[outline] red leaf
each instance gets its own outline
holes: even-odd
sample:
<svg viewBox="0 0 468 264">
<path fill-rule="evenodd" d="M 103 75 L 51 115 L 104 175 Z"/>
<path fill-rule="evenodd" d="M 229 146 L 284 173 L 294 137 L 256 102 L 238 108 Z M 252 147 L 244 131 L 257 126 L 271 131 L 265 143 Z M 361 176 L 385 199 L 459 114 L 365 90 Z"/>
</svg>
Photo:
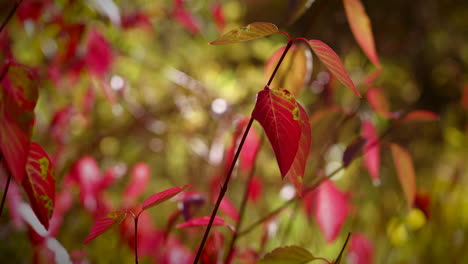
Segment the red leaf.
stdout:
<svg viewBox="0 0 468 264">
<path fill-rule="evenodd" d="M 270 85 L 271 89 L 282 88 L 289 91 L 297 97 L 310 80 L 310 76 L 312 71 L 312 54 L 309 48 L 301 42 L 299 45 L 293 44 L 284 58 L 282 65 L 278 70 L 273 81 Z M 266 81 L 269 79 L 286 47 L 282 47 L 274 53 L 270 59 L 266 62 L 264 74 Z"/>
<path fill-rule="evenodd" d="M 179 224 L 176 226 L 177 228 L 196 227 L 201 227 L 206 226 L 208 225 L 210 220 L 210 216 L 206 215 L 208 216 L 203 216 L 195 218 L 194 218 L 183 223 Z M 226 224 L 224 218 L 217 216 L 215 216 L 212 226 L 226 226 L 230 228 L 230 229 L 234 231 L 234 227 L 233 227 L 228 224 Z"/>
<path fill-rule="evenodd" d="M 408 204 L 408 208 L 412 208 L 415 200 L 416 181 L 416 177 L 412 159 L 410 154 L 407 150 L 396 144 L 392 143 L 391 142 L 390 146 L 392 154 L 396 168 L 399 181 L 402 187 Z"/>
<path fill-rule="evenodd" d="M 220 263 L 220 261 L 219 260 L 223 258 L 224 252 L 223 247 L 224 243 L 224 236 L 217 230 L 213 230 L 213 231 L 210 235 L 206 243 L 206 245 L 202 255 L 201 258 L 202 263 Z"/>
<path fill-rule="evenodd" d="M 211 11 L 212 15 L 217 27 L 218 31 L 222 31 L 224 28 L 226 24 L 225 19 L 223 12 L 222 6 L 219 2 L 215 2 L 211 7 Z"/>
<path fill-rule="evenodd" d="M 362 137 L 367 140 L 364 146 L 364 163 L 374 183 L 377 184 L 379 181 L 380 157 L 380 145 L 377 132 L 375 127 L 372 123 L 368 121 L 364 121 L 362 124 Z"/>
<path fill-rule="evenodd" d="M 300 110 L 294 98 L 287 90 L 271 89 L 267 86 L 257 94 L 257 102 L 251 116 L 261 124 L 273 148 L 281 173 L 283 179 L 286 176 L 295 158 L 298 151 L 299 143 L 301 136 L 301 115 Z"/>
<path fill-rule="evenodd" d="M 306 212 L 309 216 L 313 214 L 322 232 L 329 243 L 334 241 L 338 235 L 340 230 L 350 211 L 350 207 L 348 194 L 340 191 L 331 180 L 326 179 L 320 184 L 314 192 L 309 192 L 304 198 L 304 204 Z"/>
<path fill-rule="evenodd" d="M 261 180 L 257 177 L 255 176 L 254 175 L 249 183 L 248 195 L 248 199 L 249 199 L 254 202 L 254 203 L 258 201 L 258 200 L 261 196 L 263 189 L 263 184 Z"/>
<path fill-rule="evenodd" d="M 143 203 L 143 210 L 144 210 L 159 204 L 171 198 L 184 190 L 192 185 L 193 184 L 188 184 L 190 185 L 187 185 L 176 187 L 171 188 L 161 192 L 155 194 L 146 199 Z"/>
<path fill-rule="evenodd" d="M 439 120 L 439 116 L 436 114 L 432 112 L 424 110 L 416 110 L 409 113 L 400 120 L 400 122 L 415 121 L 437 121 Z"/>
<path fill-rule="evenodd" d="M 108 214 L 107 217 L 96 220 L 93 225 L 89 234 L 86 238 L 83 244 L 85 245 L 106 231 L 113 225 L 117 223 L 121 223 L 125 218 L 128 212 L 124 211 L 118 211 Z"/>
<path fill-rule="evenodd" d="M 19 19 L 23 22 L 30 19 L 34 21 L 37 21 L 43 13 L 43 9 L 46 5 L 45 1 L 34 0 L 30 0 L 28 1 L 23 1 L 19 7 L 17 11 L 17 15 Z"/>
<path fill-rule="evenodd" d="M 221 212 L 228 216 L 232 219 L 237 222 L 239 218 L 239 213 L 237 209 L 234 205 L 231 200 L 230 200 L 226 197 L 224 197 L 221 202 L 219 208 Z"/>
<path fill-rule="evenodd" d="M 69 135 L 68 128 L 69 128 L 70 120 L 72 117 L 75 111 L 73 105 L 70 104 L 56 111 L 52 120 L 49 131 L 50 131 L 52 138 L 54 138 L 57 142 L 62 143 L 62 144 L 66 142 Z"/>
<path fill-rule="evenodd" d="M 26 177 L 23 178 L 22 185 L 30 201 L 32 209 L 41 223 L 48 229 L 49 225 L 49 220 L 51 217 L 54 209 L 55 197 L 55 180 L 53 176 L 53 170 L 51 161 L 47 154 L 39 144 L 32 142 L 30 145 L 28 160 L 26 166 Z"/>
<path fill-rule="evenodd" d="M 348 88 L 352 90 L 358 97 L 362 97 L 361 96 L 358 91 L 353 82 L 349 76 L 343 64 L 337 54 L 326 44 L 319 40 L 309 40 L 309 44 L 312 49 L 319 58 L 325 65 L 330 72 L 344 85 Z"/>
<path fill-rule="evenodd" d="M 299 146 L 293 162 L 286 176 L 291 180 L 295 186 L 298 194 L 302 197 L 302 181 L 304 176 L 305 170 L 306 165 L 310 150 L 312 137 L 311 134 L 311 129 L 309 123 L 309 118 L 304 108 L 297 102 L 296 103 L 299 108 L 300 112 L 300 117 L 301 135 L 299 141 Z"/>
<path fill-rule="evenodd" d="M 212 45 L 217 45 L 228 44 L 246 41 L 252 40 L 260 38 L 274 34 L 279 32 L 278 28 L 274 24 L 262 22 L 255 22 L 239 28 L 230 31 L 224 34 L 220 37 L 214 41 L 208 43 Z"/>
<path fill-rule="evenodd" d="M 177 21 L 188 30 L 193 34 L 196 34 L 200 32 L 200 26 L 199 24 L 193 16 L 183 7 L 183 3 L 179 2 L 177 1 L 179 0 L 175 0 L 173 14 L 174 19 Z"/>
<path fill-rule="evenodd" d="M 113 58 L 112 50 L 109 43 L 107 41 L 97 30 L 92 30 L 89 35 L 88 39 L 87 50 L 85 57 L 86 63 L 91 73 L 99 77 L 103 77 L 104 74 L 107 73 L 111 65 Z"/>
<path fill-rule="evenodd" d="M 149 166 L 145 163 L 137 163 L 133 168 L 131 174 L 131 181 L 129 185 L 127 187 L 124 192 L 124 199 L 130 201 L 132 201 L 142 194 L 149 181 L 150 176 L 151 172 Z"/>
<path fill-rule="evenodd" d="M 348 252 L 348 262 L 351 264 L 372 264 L 373 262 L 374 250 L 373 246 L 371 242 L 364 234 L 360 233 L 354 233 L 351 238 L 349 247 Z"/>
<path fill-rule="evenodd" d="M 71 175 L 75 181 L 79 184 L 80 190 L 80 200 L 83 205 L 85 209 L 94 214 L 98 208 L 98 192 L 99 194 L 102 178 L 102 176 L 98 165 L 95 159 L 89 156 L 84 156 L 73 164 L 71 171 Z"/>
<path fill-rule="evenodd" d="M 394 116 L 393 115 L 390 111 L 390 107 L 387 99 L 385 95 L 380 88 L 375 87 L 373 88 L 368 89 L 366 97 L 371 107 L 379 114 L 383 116 L 388 118 L 392 118 Z"/>
<path fill-rule="evenodd" d="M 360 0 L 343 0 L 347 18 L 354 36 L 356 40 L 371 61 L 378 67 L 380 67 L 380 64 L 375 47 L 370 20 Z"/>
</svg>

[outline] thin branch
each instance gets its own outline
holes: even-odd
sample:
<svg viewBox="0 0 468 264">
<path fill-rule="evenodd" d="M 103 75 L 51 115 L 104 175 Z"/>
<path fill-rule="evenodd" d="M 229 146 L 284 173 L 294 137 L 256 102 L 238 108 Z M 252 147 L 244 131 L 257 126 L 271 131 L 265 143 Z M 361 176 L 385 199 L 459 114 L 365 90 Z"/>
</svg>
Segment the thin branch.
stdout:
<svg viewBox="0 0 468 264">
<path fill-rule="evenodd" d="M 0 218 L 1 216 L 3 211 L 4 205 L 7 195 L 7 194 L 9 187 L 12 176 L 11 173 L 8 173 L 8 177 L 7 181 L 2 198 L 0 209 Z"/>
<path fill-rule="evenodd" d="M 267 84 L 269 86 L 273 80 L 273 79 L 281 64 L 284 58 L 288 51 L 291 47 L 293 43 L 293 41 L 291 40 L 289 40 L 285 49 L 273 72 Z"/>
</svg>

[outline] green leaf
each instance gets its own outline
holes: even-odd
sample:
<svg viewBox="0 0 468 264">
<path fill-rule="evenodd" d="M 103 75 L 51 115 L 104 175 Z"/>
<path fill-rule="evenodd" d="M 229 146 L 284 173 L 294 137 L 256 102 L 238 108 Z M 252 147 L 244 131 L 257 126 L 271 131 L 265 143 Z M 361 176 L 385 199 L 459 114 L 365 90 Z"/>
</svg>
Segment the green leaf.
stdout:
<svg viewBox="0 0 468 264">
<path fill-rule="evenodd" d="M 224 34 L 219 38 L 213 41 L 208 44 L 215 45 L 219 45 L 235 43 L 256 39 L 271 35 L 279 32 L 277 26 L 271 23 L 261 22 L 255 22 L 229 32 Z"/>
<path fill-rule="evenodd" d="M 297 246 L 290 246 L 284 247 L 274 249 L 273 251 L 264 256 L 265 257 L 256 264 L 305 264 L 311 261 L 316 260 L 322 260 L 322 259 L 314 257 L 309 251 L 301 247 Z"/>
</svg>

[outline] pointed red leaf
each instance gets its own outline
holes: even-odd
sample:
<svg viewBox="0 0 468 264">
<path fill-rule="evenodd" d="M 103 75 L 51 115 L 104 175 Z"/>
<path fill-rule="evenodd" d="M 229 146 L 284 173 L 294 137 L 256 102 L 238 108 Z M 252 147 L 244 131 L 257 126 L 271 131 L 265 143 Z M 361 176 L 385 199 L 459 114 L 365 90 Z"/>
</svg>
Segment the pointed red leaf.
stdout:
<svg viewBox="0 0 468 264">
<path fill-rule="evenodd" d="M 200 32 L 200 26 L 199 24 L 193 15 L 183 7 L 183 4 L 180 4 L 176 3 L 173 12 L 173 16 L 179 23 L 193 34 L 196 34 Z"/>
<path fill-rule="evenodd" d="M 113 60 L 113 56 L 111 47 L 107 40 L 96 30 L 92 30 L 89 35 L 89 36 L 85 58 L 86 63 L 91 73 L 99 77 L 103 77 L 104 74 L 107 73 L 110 67 Z"/>
<path fill-rule="evenodd" d="M 263 191 L 263 183 L 260 178 L 256 177 L 258 176 L 253 176 L 250 182 L 249 183 L 248 195 L 248 199 L 255 203 L 259 200 Z"/>
<path fill-rule="evenodd" d="M 128 212 L 124 211 L 119 211 L 108 214 L 107 217 L 96 220 L 93 225 L 89 234 L 86 238 L 83 244 L 85 245 L 106 231 L 115 224 L 117 223 L 118 224 L 122 222 L 125 218 Z"/>
<path fill-rule="evenodd" d="M 364 121 L 362 124 L 362 137 L 367 140 L 364 146 L 364 163 L 374 183 L 377 184 L 379 180 L 380 160 L 380 145 L 376 128 L 372 123 L 368 121 Z"/>
<path fill-rule="evenodd" d="M 351 238 L 347 256 L 348 263 L 353 264 L 373 264 L 374 248 L 371 242 L 367 237 L 367 236 L 361 233 L 354 233 Z"/>
<path fill-rule="evenodd" d="M 220 211 L 231 218 L 233 220 L 237 222 L 239 218 L 239 213 L 237 209 L 234 205 L 231 200 L 230 200 L 226 197 L 224 197 L 221 202 L 219 208 Z"/>
<path fill-rule="evenodd" d="M 389 118 L 393 117 L 393 115 L 390 111 L 390 107 L 387 99 L 385 95 L 381 89 L 377 87 L 373 87 L 373 88 L 368 89 L 366 96 L 367 99 L 369 103 L 373 110 L 374 110 L 379 114 L 385 117 Z"/>
<path fill-rule="evenodd" d="M 416 110 L 409 113 L 400 120 L 400 122 L 415 121 L 437 121 L 439 120 L 439 116 L 436 114 L 432 112 L 424 110 Z"/>
<path fill-rule="evenodd" d="M 184 190 L 192 185 L 193 184 L 188 184 L 190 185 L 187 185 L 176 187 L 171 188 L 161 192 L 155 194 L 146 199 L 143 203 L 143 210 L 144 210 L 159 204 L 171 198 Z"/>
<path fill-rule="evenodd" d="M 310 48 L 302 42 L 301 43 L 292 45 L 289 51 L 284 58 L 281 66 L 278 70 L 273 81 L 270 85 L 271 89 L 281 88 L 285 89 L 291 92 L 291 93 L 297 97 L 310 80 L 310 76 L 312 71 L 312 54 Z M 266 62 L 264 74 L 266 82 L 269 79 L 284 51 L 286 47 L 282 47 L 274 53 L 270 59 Z"/>
<path fill-rule="evenodd" d="M 5 160 L 8 167 L 17 183 L 21 184 L 23 177 L 25 173 L 25 167 L 29 150 L 29 137 L 14 123 L 8 118 L 4 116 L 2 118 L 0 108 L 0 151 Z"/>
<path fill-rule="evenodd" d="M 151 173 L 150 168 L 146 163 L 141 162 L 136 164 L 132 169 L 131 174 L 131 182 L 127 187 L 124 192 L 124 200 L 132 201 L 142 194 L 149 181 Z"/>
<path fill-rule="evenodd" d="M 304 204 L 306 212 L 309 216 L 313 214 L 313 215 L 326 239 L 329 243 L 334 241 L 338 235 L 342 226 L 350 212 L 350 207 L 348 194 L 340 191 L 331 180 L 326 179 L 320 184 L 314 192 L 309 192 L 304 198 Z"/>
<path fill-rule="evenodd" d="M 234 43 L 240 42 L 247 41 L 260 38 L 274 34 L 279 32 L 278 28 L 274 24 L 262 22 L 255 22 L 242 27 L 237 29 L 232 30 L 229 32 L 224 34 L 220 37 L 214 41 L 213 41 L 208 44 L 214 45 L 218 45 Z"/>
<path fill-rule="evenodd" d="M 53 174 L 53 167 L 50 159 L 44 149 L 39 144 L 32 142 L 30 145 L 30 149 L 26 166 L 26 175 L 23 179 L 22 185 L 30 201 L 32 209 L 41 223 L 42 223 L 47 230 L 49 226 L 49 220 L 51 217 L 53 212 L 55 200 L 55 180 Z"/>
<path fill-rule="evenodd" d="M 208 225 L 210 220 L 210 216 L 206 215 L 208 216 L 203 216 L 191 219 L 183 223 L 179 224 L 176 226 L 177 228 L 196 227 L 203 227 Z M 215 216 L 212 226 L 226 226 L 232 230 L 234 231 L 234 227 L 228 224 L 226 224 L 224 218 L 217 216 Z"/>
<path fill-rule="evenodd" d="M 344 85 L 348 88 L 352 90 L 358 97 L 361 97 L 356 87 L 351 79 L 348 74 L 343 64 L 337 54 L 326 44 L 319 40 L 309 40 L 309 44 L 312 49 L 319 58 L 325 65 L 330 72 Z"/>
<path fill-rule="evenodd" d="M 416 177 L 412 159 L 410 154 L 407 150 L 400 146 L 396 144 L 392 143 L 390 146 L 394 163 L 395 164 L 399 181 L 403 189 L 406 200 L 407 200 L 408 208 L 412 208 L 415 199 L 416 189 Z"/>
<path fill-rule="evenodd" d="M 351 28 L 353 34 L 356 40 L 370 60 L 378 67 L 380 67 L 380 64 L 375 47 L 375 45 L 370 20 L 360 0 L 343 0 L 347 18 Z"/>
<path fill-rule="evenodd" d="M 301 117 L 300 110 L 293 96 L 287 90 L 281 89 L 270 89 L 267 85 L 265 88 L 257 94 L 257 102 L 251 116 L 261 124 L 274 150 L 281 173 L 282 179 L 286 176 L 296 156 L 298 149 L 301 136 Z"/>
<path fill-rule="evenodd" d="M 311 134 L 311 128 L 309 122 L 309 117 L 307 113 L 303 107 L 297 102 L 300 112 L 300 117 L 301 135 L 299 141 L 299 146 L 297 152 L 295 156 L 292 164 L 286 176 L 294 184 L 298 194 L 302 197 L 302 186 L 305 169 L 310 151 L 312 135 Z"/>
</svg>

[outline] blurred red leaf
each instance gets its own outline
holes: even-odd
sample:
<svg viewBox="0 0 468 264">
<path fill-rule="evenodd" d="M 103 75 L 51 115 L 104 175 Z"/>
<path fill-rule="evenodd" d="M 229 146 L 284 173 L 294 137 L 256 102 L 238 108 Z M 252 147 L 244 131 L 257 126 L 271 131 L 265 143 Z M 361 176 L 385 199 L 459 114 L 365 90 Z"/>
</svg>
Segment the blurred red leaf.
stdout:
<svg viewBox="0 0 468 264">
<path fill-rule="evenodd" d="M 52 138 L 54 138 L 57 142 L 62 143 L 62 144 L 66 142 L 69 135 L 69 131 L 68 130 L 70 122 L 70 120 L 72 117 L 75 111 L 73 105 L 70 104 L 64 107 L 63 107 L 56 111 L 53 117 L 50 127 L 49 131 L 50 131 Z"/>
<path fill-rule="evenodd" d="M 38 144 L 33 141 L 30 145 L 28 160 L 26 166 L 26 177 L 23 178 L 22 185 L 30 201 L 32 209 L 41 223 L 48 229 L 49 225 L 49 220 L 51 217 L 54 209 L 55 197 L 55 180 L 53 174 L 53 167 L 50 159 L 44 149 Z"/>
<path fill-rule="evenodd" d="M 131 172 L 131 179 L 129 184 L 124 192 L 124 199 L 129 202 L 139 197 L 144 191 L 149 181 L 151 173 L 150 168 L 146 163 L 141 162 L 134 165 Z"/>
<path fill-rule="evenodd" d="M 139 11 L 137 11 L 123 16 L 122 19 L 122 26 L 124 29 L 128 29 L 133 28 L 140 26 L 145 27 L 152 28 L 151 20 L 150 19 L 147 14 L 144 13 Z"/>
<path fill-rule="evenodd" d="M 391 143 L 390 146 L 399 181 L 403 189 L 406 200 L 407 200 L 408 208 L 412 208 L 415 200 L 416 184 L 416 177 L 412 159 L 410 153 L 405 149 L 397 144 Z"/>
<path fill-rule="evenodd" d="M 298 96 L 309 81 L 312 70 L 312 54 L 309 47 L 301 42 L 298 44 L 293 44 L 283 60 L 282 65 L 278 70 L 270 86 L 271 89 L 280 88 L 286 89 L 291 92 L 294 96 Z M 265 80 L 268 81 L 284 51 L 286 47 L 282 47 L 274 53 L 266 63 L 264 72 Z"/>
<path fill-rule="evenodd" d="M 364 121 L 362 124 L 362 137 L 367 140 L 364 146 L 364 164 L 368 171 L 374 183 L 377 184 L 379 181 L 380 159 L 380 144 L 376 128 L 372 123 L 368 121 Z"/>
<path fill-rule="evenodd" d="M 375 261 L 373 261 L 374 252 L 374 248 L 371 242 L 367 237 L 367 236 L 361 233 L 354 233 L 351 238 L 350 243 L 348 250 L 348 257 L 347 259 L 350 264 L 371 264 Z"/>
<path fill-rule="evenodd" d="M 349 195 L 339 190 L 332 181 L 326 179 L 318 186 L 316 190 L 305 195 L 304 199 L 304 207 L 308 216 L 313 215 L 317 222 L 321 231 L 329 243 L 334 241 L 338 235 L 342 226 L 350 212 Z"/>
<path fill-rule="evenodd" d="M 330 72 L 345 86 L 350 89 L 359 97 L 361 97 L 358 91 L 353 82 L 349 76 L 343 64 L 337 54 L 326 44 L 319 40 L 309 40 L 309 44 L 314 52 L 325 65 Z"/>
<path fill-rule="evenodd" d="M 256 176 L 253 176 L 249 183 L 248 195 L 248 199 L 255 203 L 258 201 L 262 194 L 263 188 L 263 184 L 261 180 L 261 179 Z"/>
<path fill-rule="evenodd" d="M 351 28 L 353 34 L 356 40 L 370 60 L 378 67 L 380 67 L 380 64 L 375 47 L 375 44 L 372 32 L 371 23 L 363 5 L 360 0 L 343 0 L 347 18 Z"/>
<path fill-rule="evenodd" d="M 301 111 L 294 97 L 287 90 L 279 89 L 270 89 L 267 85 L 265 88 L 257 94 L 257 102 L 251 116 L 261 124 L 274 150 L 281 173 L 282 179 L 286 176 L 297 154 L 302 131 L 301 128 Z"/>
<path fill-rule="evenodd" d="M 387 99 L 385 95 L 380 88 L 376 87 L 375 87 L 368 89 L 366 97 L 371 107 L 379 114 L 385 117 L 389 118 L 393 117 L 393 115 L 390 111 L 390 107 Z"/>
<path fill-rule="evenodd" d="M 217 27 L 218 31 L 220 31 L 221 32 L 224 28 L 226 24 L 222 6 L 219 2 L 215 2 L 211 7 L 211 11 L 212 15 Z"/>
<path fill-rule="evenodd" d="M 220 263 L 220 261 L 219 260 L 223 258 L 224 252 L 223 248 L 224 236 L 217 230 L 213 230 L 206 243 L 203 253 L 201 257 L 202 263 Z"/>
<path fill-rule="evenodd" d="M 311 134 L 311 128 L 309 124 L 309 118 L 307 113 L 303 107 L 297 102 L 296 103 L 298 107 L 300 112 L 299 114 L 300 118 L 301 135 L 299 141 L 299 146 L 293 162 L 289 170 L 286 175 L 295 186 L 297 194 L 302 197 L 302 191 L 303 179 L 308 158 L 310 151 L 312 137 Z"/>
<path fill-rule="evenodd" d="M 400 122 L 417 121 L 437 121 L 439 120 L 439 116 L 436 114 L 432 112 L 424 110 L 417 110 L 413 111 L 404 116 L 400 121 Z"/>
<path fill-rule="evenodd" d="M 231 200 L 230 200 L 226 197 L 224 197 L 221 202 L 219 208 L 221 212 L 228 216 L 233 220 L 237 222 L 239 218 L 239 213 L 237 209 L 234 205 Z"/>
<path fill-rule="evenodd" d="M 89 234 L 86 238 L 83 244 L 85 245 L 106 231 L 112 226 L 117 223 L 121 223 L 125 218 L 128 212 L 124 211 L 118 211 L 108 214 L 107 217 L 96 220 L 93 225 Z"/>
<path fill-rule="evenodd" d="M 190 185 L 187 185 L 176 187 L 171 188 L 155 194 L 146 199 L 143 203 L 143 210 L 145 210 L 149 208 L 159 204 L 171 198 L 184 190 L 192 185 L 193 184 L 188 184 Z"/>
<path fill-rule="evenodd" d="M 228 44 L 246 41 L 252 40 L 260 38 L 274 34 L 279 32 L 278 28 L 274 24 L 262 22 L 255 22 L 239 28 L 230 31 L 224 34 L 217 39 L 209 43 L 209 44 L 213 45 L 217 45 Z"/>
<path fill-rule="evenodd" d="M 179 224 L 176 226 L 177 228 L 196 227 L 203 227 L 208 225 L 210 220 L 210 216 L 206 215 L 208 216 L 203 216 L 191 219 L 183 223 Z M 228 224 L 226 224 L 224 218 L 217 216 L 215 216 L 212 226 L 226 226 L 232 230 L 233 232 L 235 228 Z"/>
<path fill-rule="evenodd" d="M 24 0 L 23 2 L 22 0 L 17 11 L 17 15 L 19 19 L 23 22 L 24 22 L 29 19 L 34 20 L 32 21 L 37 21 L 43 12 L 42 11 L 48 1 L 44 0 Z"/>
<path fill-rule="evenodd" d="M 173 12 L 172 14 L 175 20 L 179 22 L 179 23 L 193 34 L 198 34 L 200 31 L 200 26 L 199 24 L 191 13 L 187 11 L 183 5 L 183 1 L 175 0 L 174 3 L 174 7 Z"/>
<path fill-rule="evenodd" d="M 425 215 L 427 219 L 429 219 L 431 215 L 431 198 L 430 194 L 422 192 L 417 192 L 415 196 L 415 200 L 414 205 L 415 207 L 420 209 Z"/>
<path fill-rule="evenodd" d="M 85 57 L 86 64 L 89 69 L 91 74 L 99 77 L 103 77 L 105 73 L 109 70 L 113 60 L 112 48 L 108 42 L 98 31 L 93 29 L 89 34 L 88 38 L 87 47 L 87 51 Z"/>
<path fill-rule="evenodd" d="M 80 200 L 83 205 L 85 209 L 92 213 L 96 212 L 98 205 L 98 193 L 100 189 L 102 177 L 99 167 L 95 159 L 89 156 L 83 156 L 72 165 L 71 174 L 71 178 L 79 184 L 80 190 Z"/>
</svg>

